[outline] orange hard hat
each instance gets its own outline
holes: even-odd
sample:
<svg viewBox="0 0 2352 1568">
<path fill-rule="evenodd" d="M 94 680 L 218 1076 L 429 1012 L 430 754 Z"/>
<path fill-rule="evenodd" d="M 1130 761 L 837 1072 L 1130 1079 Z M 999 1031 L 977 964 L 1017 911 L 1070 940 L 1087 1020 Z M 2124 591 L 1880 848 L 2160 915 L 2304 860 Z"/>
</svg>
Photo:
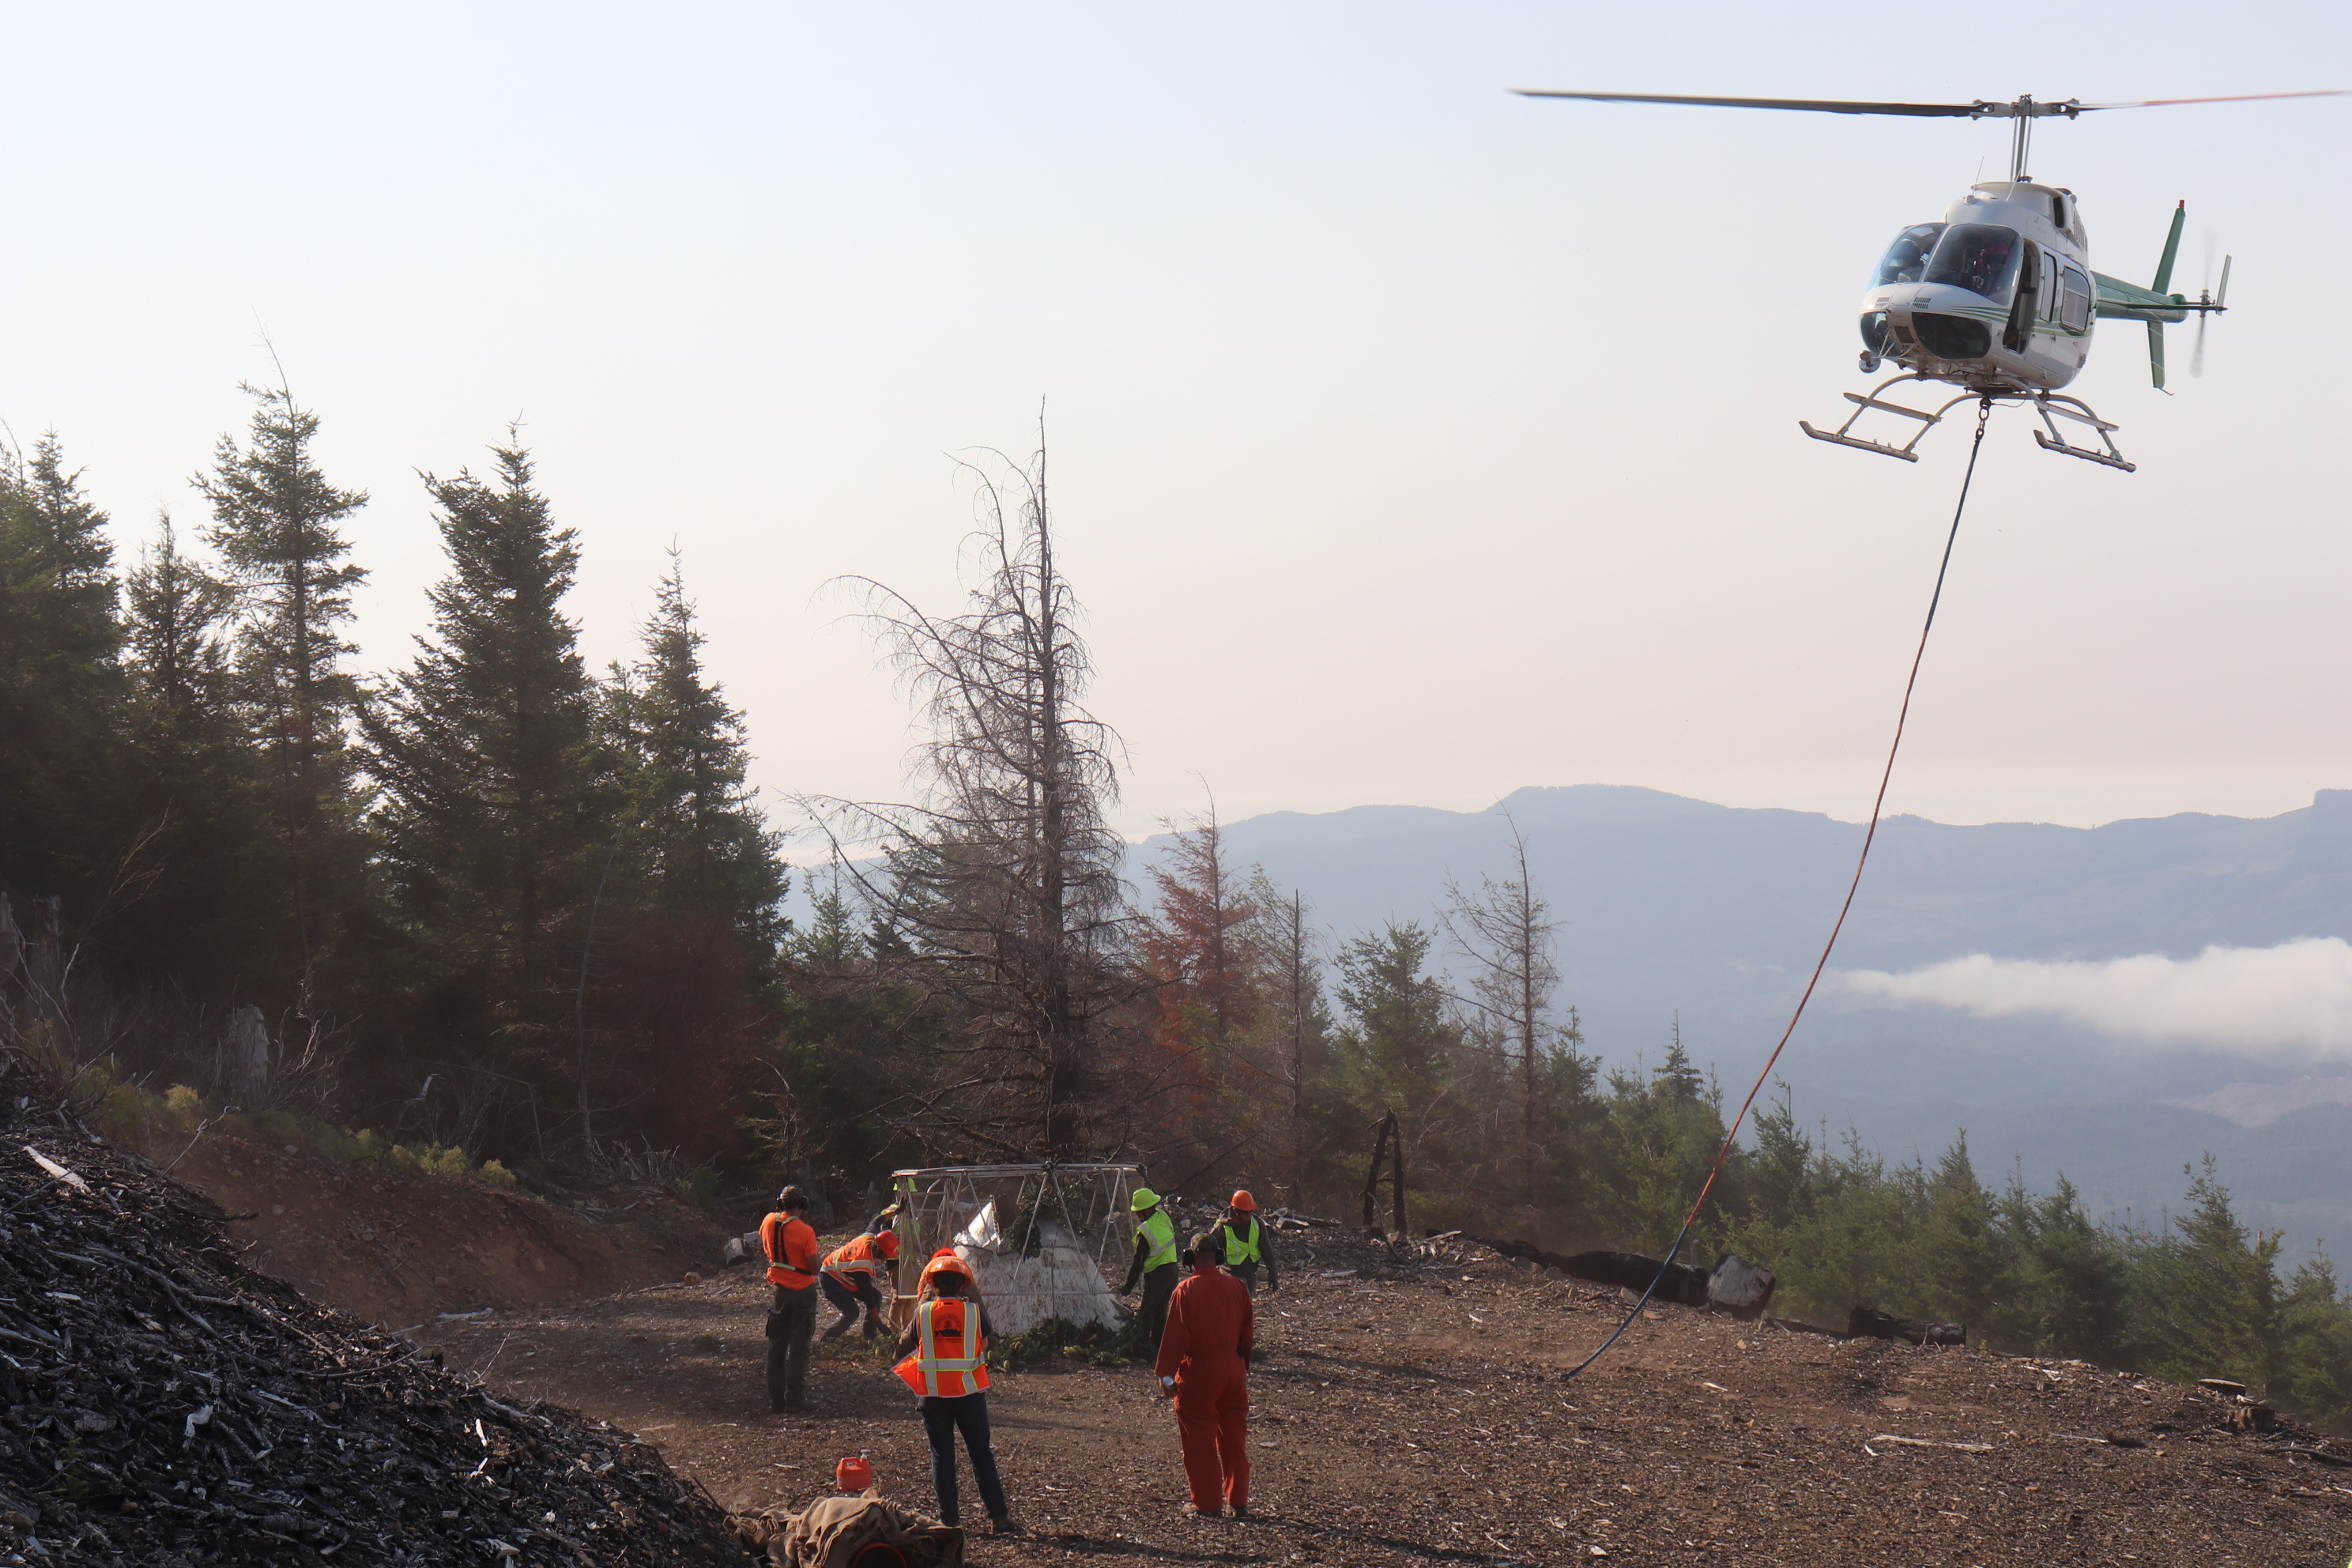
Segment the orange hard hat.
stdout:
<svg viewBox="0 0 2352 1568">
<path fill-rule="evenodd" d="M 1246 1190 L 1239 1190 L 1234 1192 L 1230 1201 L 1230 1206 L 1234 1209 L 1244 1212 L 1254 1211 L 1257 1206 L 1252 1194 Z"/>
<path fill-rule="evenodd" d="M 952 1247 L 941 1247 L 924 1267 L 919 1285 L 929 1279 L 934 1274 L 948 1273 L 959 1275 L 969 1282 L 977 1283 L 972 1271 L 968 1264 L 955 1253 Z"/>
</svg>

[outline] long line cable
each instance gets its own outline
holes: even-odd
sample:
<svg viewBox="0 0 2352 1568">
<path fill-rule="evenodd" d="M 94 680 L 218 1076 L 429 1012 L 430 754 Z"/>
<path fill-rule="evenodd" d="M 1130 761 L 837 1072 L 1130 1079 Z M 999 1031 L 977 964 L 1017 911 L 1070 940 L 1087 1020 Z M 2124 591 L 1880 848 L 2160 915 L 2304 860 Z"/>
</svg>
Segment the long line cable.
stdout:
<svg viewBox="0 0 2352 1568">
<path fill-rule="evenodd" d="M 1596 1363 L 1642 1314 L 1674 1266 L 1675 1257 L 1689 1236 L 1727 1159 L 1745 1120 L 1797 1027 L 1829 962 L 1856 895 L 1873 846 L 1921 665 L 1937 614 L 1993 402 L 1990 396 L 1981 400 L 1974 437 L 1925 620 L 1903 695 L 1896 723 L 1863 845 L 1848 889 L 1825 945 L 1788 1024 L 1727 1130 L 1694 1204 L 1655 1275 L 1630 1312 L 1594 1351 L 1563 1376 L 1570 1380 Z"/>
</svg>

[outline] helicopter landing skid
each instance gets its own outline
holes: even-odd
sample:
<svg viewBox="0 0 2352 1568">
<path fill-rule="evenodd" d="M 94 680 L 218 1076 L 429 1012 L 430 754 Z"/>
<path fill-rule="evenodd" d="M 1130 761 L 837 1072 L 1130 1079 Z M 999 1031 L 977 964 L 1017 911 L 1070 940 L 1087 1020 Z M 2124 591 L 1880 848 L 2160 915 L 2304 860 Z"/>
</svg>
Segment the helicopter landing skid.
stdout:
<svg viewBox="0 0 2352 1568">
<path fill-rule="evenodd" d="M 1810 437 L 1913 462 L 1918 461 L 1916 449 L 1921 439 L 1955 406 L 1973 400 L 2028 402 L 2042 418 L 2045 430 L 2034 430 L 2034 440 L 2043 448 L 2129 472 L 2136 471 L 2136 465 L 2123 458 L 2111 438 L 2117 426 L 2100 418 L 2081 400 L 2050 392 L 1997 392 L 1966 391 L 1930 412 L 1884 400 L 1883 394 L 1906 382 L 1926 382 L 1927 377 L 1906 373 L 1880 384 L 1868 395 L 1843 394 L 1856 408 L 1834 432 L 1817 428 L 1803 419 L 1799 426 Z M 1899 446 L 1853 435 L 1853 426 L 1872 409 L 1920 422 L 1908 441 Z M 2101 443 L 2098 447 L 2073 444 L 2061 434 L 2057 417 L 2090 426 Z"/>
<path fill-rule="evenodd" d="M 2048 430 L 2033 430 L 2034 439 L 2043 449 L 2065 454 L 2128 472 L 2136 471 L 2136 465 L 2121 457 L 2111 437 L 2117 426 L 2101 419 L 2085 405 L 2074 398 L 2042 392 L 2031 399 Z M 2053 416 L 2088 426 L 2095 431 L 2104 450 L 2073 445 L 2066 440 L 2053 421 Z"/>
<path fill-rule="evenodd" d="M 1951 407 L 1979 395 L 1970 392 L 1949 400 L 1932 414 L 1881 399 L 1881 394 L 1904 382 L 1926 380 L 1915 374 L 1897 376 L 1875 388 L 1867 395 L 1852 393 L 1843 395 L 1857 407 L 1834 432 L 1821 430 L 1801 418 L 1801 428 L 1811 437 L 1876 453 L 1909 462 L 1918 461 L 1915 447 Z M 1921 422 L 1908 441 L 1899 447 L 1852 435 L 1853 427 L 1866 412 L 1874 409 Z"/>
</svg>

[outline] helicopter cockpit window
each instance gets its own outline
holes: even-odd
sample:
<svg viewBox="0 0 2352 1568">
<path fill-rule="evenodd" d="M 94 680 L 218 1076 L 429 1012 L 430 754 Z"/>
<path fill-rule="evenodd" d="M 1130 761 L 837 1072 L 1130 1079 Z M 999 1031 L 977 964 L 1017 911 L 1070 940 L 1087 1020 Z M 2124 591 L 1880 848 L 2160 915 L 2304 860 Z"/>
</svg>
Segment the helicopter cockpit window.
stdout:
<svg viewBox="0 0 2352 1568">
<path fill-rule="evenodd" d="M 1998 303 L 2008 300 L 2021 257 L 2021 243 L 2017 231 L 1999 225 L 1953 225 L 1941 237 L 1923 276 L 1924 283 L 1952 285 L 1966 289 Z"/>
<path fill-rule="evenodd" d="M 1942 224 L 1925 224 L 1907 227 L 1899 234 L 1885 254 L 1878 269 L 1874 286 L 1917 282 L 1938 237 L 1947 226 Z"/>
</svg>

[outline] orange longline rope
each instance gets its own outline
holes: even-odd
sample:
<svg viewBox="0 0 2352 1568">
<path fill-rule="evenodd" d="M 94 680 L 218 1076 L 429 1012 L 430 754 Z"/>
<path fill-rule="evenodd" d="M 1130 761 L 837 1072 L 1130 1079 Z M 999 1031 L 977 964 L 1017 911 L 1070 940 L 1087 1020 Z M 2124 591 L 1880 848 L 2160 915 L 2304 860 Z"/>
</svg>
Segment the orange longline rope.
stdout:
<svg viewBox="0 0 2352 1568">
<path fill-rule="evenodd" d="M 1927 643 L 1933 626 L 1992 405 L 1990 397 L 1981 400 L 1975 435 L 1925 620 L 1906 685 L 1893 739 L 1874 803 L 1870 821 L 1850 884 L 1826 943 L 1788 1024 L 1727 1130 L 1701 1189 L 1658 1272 L 1629 1314 L 1587 1358 L 1564 1375 L 1572 1379 L 1599 1360 L 1646 1308 L 1701 1214 L 1748 1115 L 1797 1027 L 1831 957 L 1855 898 L 1871 851 Z"/>
</svg>

